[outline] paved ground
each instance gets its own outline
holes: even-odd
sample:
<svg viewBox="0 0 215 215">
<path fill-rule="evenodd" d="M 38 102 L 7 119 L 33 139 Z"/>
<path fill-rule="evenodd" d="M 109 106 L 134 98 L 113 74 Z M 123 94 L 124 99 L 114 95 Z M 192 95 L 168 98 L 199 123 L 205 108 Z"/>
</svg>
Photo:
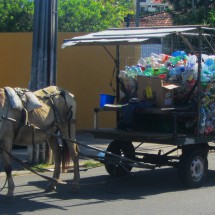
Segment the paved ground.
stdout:
<svg viewBox="0 0 215 215">
<path fill-rule="evenodd" d="M 82 167 L 80 172 L 81 176 L 81 187 L 80 192 L 75 194 L 70 192 L 70 185 L 72 177 L 72 173 L 67 174 L 65 173 L 61 175 L 61 179 L 69 183 L 65 185 L 61 184 L 57 185 L 57 192 L 48 193 L 44 193 L 44 189 L 47 185 L 47 181 L 33 174 L 14 175 L 14 181 L 16 186 L 15 193 L 15 198 L 11 201 L 4 201 L 4 195 L 8 189 L 4 189 L 0 194 L 0 215 L 28 215 L 32 214 L 41 215 L 65 215 L 69 214 L 88 215 L 108 215 L 112 214 L 123 215 L 138 215 L 142 214 L 153 215 L 170 215 L 174 214 L 181 215 L 215 215 L 214 203 L 215 195 L 214 189 L 215 183 L 215 157 L 213 154 L 209 156 L 209 169 L 208 179 L 203 187 L 198 189 L 185 189 L 179 182 L 177 175 L 177 170 L 173 168 L 162 168 L 155 171 L 149 170 L 142 170 L 134 168 L 130 177 L 113 178 L 108 175 L 104 167 L 95 168 L 87 170 Z M 1 186 L 5 181 L 5 177 L 0 177 Z M 50 176 L 53 174 L 46 172 L 45 175 Z"/>
<path fill-rule="evenodd" d="M 143 214 L 154 215 L 170 215 L 174 214 L 181 215 L 187 214 L 196 215 L 211 215 L 215 214 L 214 203 L 215 194 L 214 190 L 215 182 L 215 158 L 214 153 L 210 153 L 209 158 L 209 170 L 208 179 L 202 188 L 186 190 L 180 183 L 177 176 L 177 170 L 173 168 L 160 168 L 155 171 L 133 168 L 132 175 L 116 179 L 109 176 L 104 167 L 89 169 L 81 167 L 81 186 L 80 193 L 74 194 L 70 192 L 70 186 L 72 174 L 63 173 L 60 178 L 69 184 L 64 185 L 60 183 L 57 188 L 57 192 L 49 193 L 43 193 L 48 181 L 38 176 L 25 171 L 20 171 L 20 167 L 16 166 L 17 172 L 14 170 L 14 181 L 16 186 L 15 193 L 15 198 L 12 202 L 4 201 L 4 196 L 7 191 L 6 187 L 0 194 L 0 214 L 4 215 L 45 214 L 49 215 L 58 214 L 58 215 L 65 214 L 93 215 L 98 214 L 107 215 L 111 214 L 126 215 L 134 214 L 135 215 Z M 88 144 L 105 150 L 110 141 L 106 140 L 95 139 L 90 135 L 87 134 L 77 135 L 77 140 L 84 144 Z M 158 153 L 159 150 L 164 153 L 172 148 L 166 145 L 149 144 L 145 144 L 138 150 Z M 15 156 L 23 160 L 27 160 L 26 149 L 17 149 L 13 151 Z M 83 153 L 96 156 L 98 152 L 80 147 Z M 0 175 L 0 189 L 5 181 L 5 176 L 2 172 Z M 53 176 L 50 172 L 43 173 L 48 176 Z M 81 163 L 86 158 L 81 157 Z"/>
</svg>

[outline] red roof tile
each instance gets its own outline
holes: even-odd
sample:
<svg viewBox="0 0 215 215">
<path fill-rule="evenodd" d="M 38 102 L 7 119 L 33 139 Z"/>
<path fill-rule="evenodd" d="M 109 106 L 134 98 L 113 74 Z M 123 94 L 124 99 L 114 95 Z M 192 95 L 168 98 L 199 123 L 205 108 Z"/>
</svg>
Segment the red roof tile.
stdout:
<svg viewBox="0 0 215 215">
<path fill-rule="evenodd" d="M 162 12 L 158 13 L 145 16 L 140 18 L 140 21 L 139 26 L 142 27 L 148 27 L 165 26 L 172 26 L 173 24 L 173 20 L 171 14 L 167 12 Z M 135 20 L 133 17 L 130 22 L 130 27 L 135 27 Z"/>
<path fill-rule="evenodd" d="M 163 4 L 163 1 L 161 0 L 154 0 L 150 3 L 153 4 Z"/>
</svg>

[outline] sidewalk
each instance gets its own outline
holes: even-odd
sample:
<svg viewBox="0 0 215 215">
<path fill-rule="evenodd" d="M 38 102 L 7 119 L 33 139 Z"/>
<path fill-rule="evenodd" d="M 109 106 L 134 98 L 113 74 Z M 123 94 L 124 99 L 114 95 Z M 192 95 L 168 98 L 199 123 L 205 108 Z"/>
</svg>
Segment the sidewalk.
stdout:
<svg viewBox="0 0 215 215">
<path fill-rule="evenodd" d="M 82 134 L 78 134 L 76 138 L 78 142 L 82 143 L 80 144 L 89 145 L 103 150 L 107 150 L 106 149 L 111 140 L 96 139 L 95 140 L 93 136 L 89 134 L 85 134 L 81 133 Z M 27 148 L 22 147 L 24 148 L 19 148 L 13 149 L 12 153 L 14 156 L 22 161 L 27 162 L 28 160 L 27 152 Z M 84 154 L 93 156 L 97 156 L 99 152 L 95 150 L 91 149 L 81 146 L 79 146 L 80 151 Z M 17 174 L 17 171 L 23 171 L 24 169 L 23 167 L 18 164 L 14 161 L 13 162 L 13 174 Z M 89 159 L 86 157 L 80 156 L 80 160 L 84 162 L 84 160 Z M 0 170 L 0 174 L 4 173 L 4 171 L 2 170 Z M 0 159 L 0 166 L 2 161 Z M 28 171 L 27 171 L 25 172 L 30 172 Z"/>
<path fill-rule="evenodd" d="M 105 151 L 109 144 L 112 140 L 94 138 L 94 136 L 90 134 L 86 133 L 81 133 L 76 135 L 76 140 L 82 144 L 91 146 Z M 161 150 L 161 154 L 171 150 L 173 146 L 166 145 L 146 143 L 143 144 L 143 145 L 138 148 L 138 151 L 150 153 L 158 153 L 159 150 Z M 28 160 L 27 153 L 27 148 L 23 148 L 25 149 L 13 149 L 13 150 L 12 154 L 17 158 L 23 161 L 27 161 Z M 91 149 L 81 146 L 79 146 L 80 152 L 85 155 L 96 156 L 97 156 L 99 152 L 93 149 Z M 23 170 L 25 169 L 14 161 L 13 164 L 13 172 L 15 175 L 17 171 Z M 80 158 L 80 162 L 83 162 L 90 158 L 81 155 Z M 140 143 L 133 143 L 135 148 Z"/>
</svg>

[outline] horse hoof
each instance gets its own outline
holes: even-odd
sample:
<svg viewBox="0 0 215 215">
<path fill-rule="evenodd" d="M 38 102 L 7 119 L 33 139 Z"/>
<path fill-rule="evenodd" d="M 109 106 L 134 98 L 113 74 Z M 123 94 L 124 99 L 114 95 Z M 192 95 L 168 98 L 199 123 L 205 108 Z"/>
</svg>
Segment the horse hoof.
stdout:
<svg viewBox="0 0 215 215">
<path fill-rule="evenodd" d="M 47 186 L 45 190 L 46 193 L 55 192 L 56 192 L 56 186 Z"/>
</svg>

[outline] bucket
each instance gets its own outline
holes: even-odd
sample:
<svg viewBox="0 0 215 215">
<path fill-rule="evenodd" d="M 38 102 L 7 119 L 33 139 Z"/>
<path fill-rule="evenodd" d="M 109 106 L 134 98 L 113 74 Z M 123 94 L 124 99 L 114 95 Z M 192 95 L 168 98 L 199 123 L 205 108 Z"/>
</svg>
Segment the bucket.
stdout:
<svg viewBox="0 0 215 215">
<path fill-rule="evenodd" d="M 100 108 L 101 108 L 106 104 L 114 104 L 115 96 L 106 94 L 100 94 Z"/>
</svg>

